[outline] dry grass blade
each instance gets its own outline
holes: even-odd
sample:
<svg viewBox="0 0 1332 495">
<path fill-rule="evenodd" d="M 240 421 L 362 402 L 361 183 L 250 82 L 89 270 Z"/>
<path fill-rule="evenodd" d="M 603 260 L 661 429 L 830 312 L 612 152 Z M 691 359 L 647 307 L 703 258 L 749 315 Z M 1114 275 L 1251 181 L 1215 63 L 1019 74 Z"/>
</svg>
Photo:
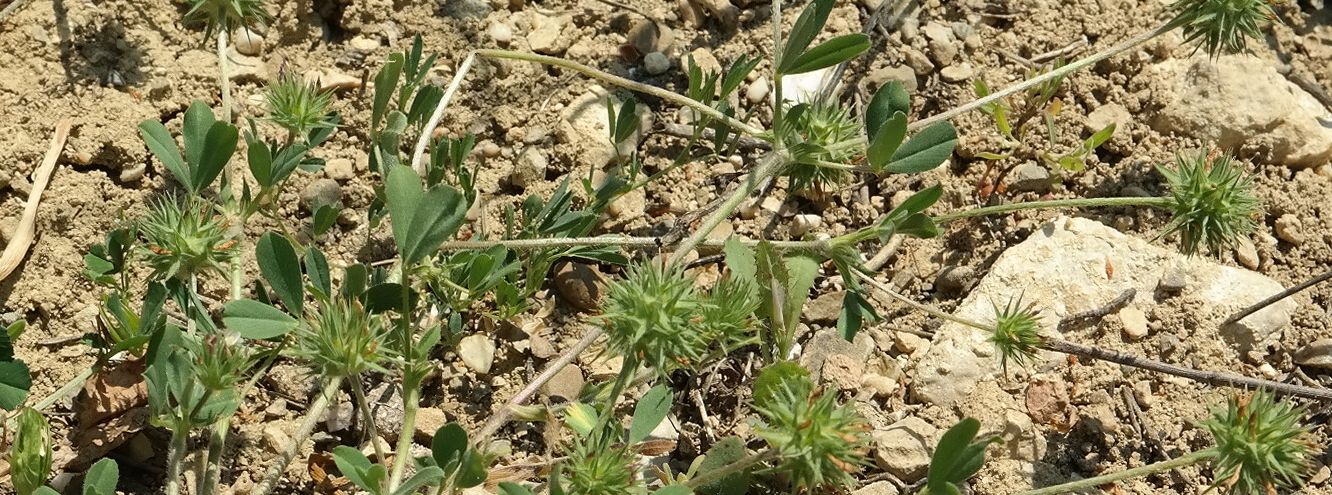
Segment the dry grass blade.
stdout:
<svg viewBox="0 0 1332 495">
<path fill-rule="evenodd" d="M 37 211 L 41 196 L 48 183 L 67 140 L 71 125 L 71 119 L 63 119 L 58 123 L 50 146 L 41 164 L 32 177 L 33 184 L 20 221 L 12 237 L 11 241 L 0 255 L 0 280 L 6 279 L 21 263 L 33 241 L 36 231 L 35 224 Z"/>
</svg>

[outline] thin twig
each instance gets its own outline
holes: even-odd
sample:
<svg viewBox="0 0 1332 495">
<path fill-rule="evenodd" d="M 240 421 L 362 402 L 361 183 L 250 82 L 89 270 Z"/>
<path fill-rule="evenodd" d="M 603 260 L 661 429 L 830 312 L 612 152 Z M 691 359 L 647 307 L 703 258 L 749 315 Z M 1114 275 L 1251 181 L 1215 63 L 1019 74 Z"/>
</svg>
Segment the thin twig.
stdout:
<svg viewBox="0 0 1332 495">
<path fill-rule="evenodd" d="M 1065 46 L 1060 48 L 1032 56 L 1029 61 L 1036 64 L 1042 64 L 1051 60 L 1069 55 L 1083 48 L 1089 42 L 1085 36 Z"/>
<path fill-rule="evenodd" d="M 1224 320 L 1222 324 L 1223 326 L 1232 324 L 1248 316 L 1288 297 L 1327 280 L 1332 279 L 1332 270 L 1323 273 L 1256 303 L 1238 312 Z"/>
<path fill-rule="evenodd" d="M 603 333 L 601 329 L 593 327 L 589 327 L 583 337 L 575 344 L 553 361 L 535 378 L 509 400 L 504 407 L 494 413 L 491 417 L 474 435 L 474 445 L 483 446 L 489 438 L 509 421 L 514 412 L 514 408 L 524 404 L 547 382 L 551 379 L 562 369 L 569 364 L 580 354 L 592 345 Z"/>
<path fill-rule="evenodd" d="M 690 139 L 694 137 L 694 128 L 691 126 L 669 123 L 661 123 L 659 132 L 668 135 L 679 138 Z M 771 144 L 766 141 L 745 135 L 737 135 L 735 139 L 740 149 L 749 150 L 757 149 L 760 150 L 771 150 Z M 711 140 L 715 137 L 715 130 L 708 128 L 702 131 L 701 135 L 702 139 Z"/>
<path fill-rule="evenodd" d="M 412 168 L 420 175 L 424 175 L 425 171 L 422 162 L 422 158 L 434 132 L 442 118 L 444 112 L 454 95 L 460 87 L 466 76 L 470 71 L 475 59 L 475 53 L 469 53 L 459 67 L 453 79 L 431 116 L 419 137 L 415 146 L 411 163 Z"/>
<path fill-rule="evenodd" d="M 72 125 L 70 119 L 66 118 L 58 122 L 51 142 L 43 161 L 33 174 L 33 183 L 20 220 L 8 244 L 0 256 L 0 280 L 7 278 L 21 263 L 32 243 L 36 232 L 36 217 L 40 200 L 60 157 Z"/>
<path fill-rule="evenodd" d="M 27 0 L 15 0 L 7 6 L 2 10 L 0 10 L 0 24 L 8 17 L 17 11 L 21 6 L 25 4 Z"/>
</svg>

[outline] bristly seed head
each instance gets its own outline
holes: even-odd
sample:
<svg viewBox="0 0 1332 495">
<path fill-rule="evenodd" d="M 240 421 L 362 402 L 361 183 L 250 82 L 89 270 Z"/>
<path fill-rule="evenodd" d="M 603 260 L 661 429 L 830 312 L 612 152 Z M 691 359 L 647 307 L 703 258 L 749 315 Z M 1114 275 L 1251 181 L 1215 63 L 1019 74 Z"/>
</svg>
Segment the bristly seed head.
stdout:
<svg viewBox="0 0 1332 495">
<path fill-rule="evenodd" d="M 845 108 L 835 102 L 820 99 L 811 103 L 799 113 L 793 123 L 793 132 L 787 139 L 797 162 L 791 165 L 786 174 L 790 177 L 792 191 L 812 187 L 822 192 L 828 186 L 836 186 L 848 182 L 853 174 L 848 170 L 799 162 L 803 159 L 844 164 L 851 162 L 859 152 L 863 152 L 863 147 L 854 146 L 861 135 L 861 126 Z"/>
<path fill-rule="evenodd" d="M 1177 0 L 1169 6 L 1175 15 L 1171 25 L 1182 28 L 1187 42 L 1195 42 L 1213 58 L 1223 53 L 1241 53 L 1246 51 L 1248 38 L 1263 39 L 1261 27 L 1264 23 L 1278 20 L 1270 0 Z"/>
<path fill-rule="evenodd" d="M 755 428 L 755 433 L 768 442 L 771 447 L 779 453 L 781 465 L 773 469 L 789 477 L 793 490 L 802 493 L 829 493 L 844 490 L 855 483 L 853 476 L 867 463 L 865 458 L 868 426 L 852 406 L 837 404 L 835 394 L 821 393 L 806 376 L 788 374 L 779 378 L 768 376 L 779 374 L 765 370 L 760 380 L 774 383 L 760 389 L 756 382 L 754 406 L 763 418 L 763 424 Z"/>
<path fill-rule="evenodd" d="M 185 16 L 186 24 L 205 24 L 205 36 L 210 36 L 220 30 L 229 31 L 242 26 L 249 28 L 263 27 L 271 18 L 264 5 L 264 0 L 190 0 L 190 7 Z"/>
<path fill-rule="evenodd" d="M 1174 215 L 1163 231 L 1162 236 L 1175 232 L 1181 234 L 1181 250 L 1187 254 L 1195 254 L 1201 245 L 1214 253 L 1231 247 L 1241 238 L 1246 237 L 1256 229 L 1256 218 L 1261 212 L 1260 203 L 1253 193 L 1252 178 L 1230 156 L 1223 154 L 1211 156 L 1203 152 L 1177 155 L 1175 169 L 1158 166 L 1157 170 L 1166 178 L 1173 201 L 1171 207 Z"/>
<path fill-rule="evenodd" d="M 1039 313 L 1034 308 L 1034 304 L 1022 305 L 1021 297 L 1011 298 L 1005 306 L 1001 307 L 996 303 L 991 302 L 995 313 L 994 328 L 989 340 L 994 343 L 999 352 L 1004 373 L 1007 374 L 1007 364 L 1011 361 L 1022 367 L 1035 360 L 1041 339 L 1039 332 Z"/>
<path fill-rule="evenodd" d="M 297 345 L 295 353 L 309 361 L 314 369 L 323 375 L 348 377 L 367 370 L 384 371 L 379 362 L 389 356 L 389 350 L 385 344 L 388 336 L 381 320 L 374 315 L 370 315 L 360 303 L 355 301 L 349 302 L 342 298 L 336 298 L 323 304 L 315 315 L 308 317 L 297 333 Z"/>
<path fill-rule="evenodd" d="M 678 269 L 666 268 L 655 262 L 650 261 L 630 267 L 625 279 L 610 284 L 607 298 L 603 306 L 610 348 L 622 356 L 636 356 L 655 369 L 665 373 L 682 363 L 696 362 L 702 357 L 711 344 L 704 326 L 696 321 L 697 316 L 709 311 L 710 301 L 699 294 L 693 286 L 693 281 L 685 277 Z"/>
<path fill-rule="evenodd" d="M 336 125 L 330 118 L 331 92 L 321 91 L 315 83 L 307 83 L 294 74 L 287 73 L 282 75 L 279 81 L 269 87 L 265 95 L 268 108 L 268 120 L 288 130 L 294 136 L 303 140 L 311 130 L 332 128 Z"/>
<path fill-rule="evenodd" d="M 210 271 L 220 271 L 222 267 L 235 253 L 235 244 L 228 234 L 226 222 L 212 214 L 210 205 L 199 200 L 189 199 L 182 206 L 173 198 L 165 198 L 152 205 L 149 214 L 140 220 L 140 229 L 147 243 L 145 255 L 156 279 L 175 278 L 186 281 L 190 276 Z"/>
<path fill-rule="evenodd" d="M 1214 485 L 1233 495 L 1267 495 L 1302 485 L 1302 479 L 1309 469 L 1313 448 L 1310 441 L 1308 428 L 1299 424 L 1304 410 L 1275 399 L 1271 393 L 1261 390 L 1250 395 L 1231 397 L 1225 408 L 1214 411 L 1212 418 L 1202 423 L 1215 439 L 1217 455 L 1214 461 L 1215 477 Z"/>
</svg>

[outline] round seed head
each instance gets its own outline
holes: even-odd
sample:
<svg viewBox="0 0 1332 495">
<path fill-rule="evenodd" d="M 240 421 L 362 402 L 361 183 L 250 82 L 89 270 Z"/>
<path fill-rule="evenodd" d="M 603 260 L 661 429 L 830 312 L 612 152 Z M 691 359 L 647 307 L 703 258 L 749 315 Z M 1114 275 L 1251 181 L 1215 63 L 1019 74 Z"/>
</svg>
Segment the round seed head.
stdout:
<svg viewBox="0 0 1332 495">
<path fill-rule="evenodd" d="M 756 389 L 755 408 L 763 416 L 763 424 L 755 428 L 755 432 L 780 454 L 781 465 L 774 469 L 790 478 L 794 490 L 816 492 L 823 489 L 835 491 L 854 485 L 853 475 L 869 462 L 865 459 L 868 426 L 852 407 L 837 404 L 834 395 L 820 393 L 804 375 L 787 374 L 778 384 L 765 387 L 761 395 Z"/>
<path fill-rule="evenodd" d="M 636 357 L 663 373 L 681 364 L 695 362 L 702 357 L 711 343 L 699 315 L 710 309 L 707 301 L 697 293 L 691 280 L 685 278 L 681 271 L 648 261 L 630 268 L 625 278 L 610 285 L 603 309 L 607 324 L 609 347 L 621 355 Z"/>
<path fill-rule="evenodd" d="M 268 120 L 286 129 L 293 135 L 303 139 L 309 132 L 315 129 L 333 128 L 335 124 L 330 120 L 331 93 L 320 91 L 317 84 L 304 82 L 300 77 L 288 73 L 283 75 L 277 83 L 270 86 L 265 95 L 268 108 Z"/>
<path fill-rule="evenodd" d="M 581 495 L 629 495 L 647 493 L 638 480 L 634 467 L 634 457 L 622 447 L 609 446 L 604 442 L 596 439 L 580 438 L 576 442 L 563 469 L 567 483 L 566 493 Z"/>
<path fill-rule="evenodd" d="M 1178 154 L 1174 170 L 1159 166 L 1158 170 L 1166 179 L 1171 193 L 1173 216 L 1161 235 L 1179 232 L 1181 236 L 1181 250 L 1187 254 L 1194 254 L 1203 246 L 1213 253 L 1232 247 L 1240 238 L 1247 236 L 1256 229 L 1255 217 L 1261 213 L 1260 203 L 1253 193 L 1252 179 L 1230 156 L 1223 154 L 1212 156 L 1202 152 Z"/>
<path fill-rule="evenodd" d="M 1186 41 L 1195 43 L 1213 57 L 1226 53 L 1240 53 L 1246 51 L 1248 38 L 1262 39 L 1261 25 L 1277 19 L 1270 0 L 1177 0 L 1169 6 L 1175 14 L 1172 24 L 1182 28 Z"/>
<path fill-rule="evenodd" d="M 1233 495 L 1264 495 L 1299 487 L 1309 468 L 1313 449 L 1307 428 L 1298 423 L 1304 411 L 1287 403 L 1278 401 L 1268 392 L 1261 390 L 1250 395 L 1232 397 L 1225 408 L 1219 409 L 1203 425 L 1213 436 L 1218 454 L 1214 461 L 1215 477 L 1214 485 Z"/>
<path fill-rule="evenodd" d="M 1011 299 L 1004 307 L 991 303 L 996 315 L 993 331 L 989 340 L 994 343 L 999 353 L 1003 369 L 1007 374 L 1007 365 L 1010 360 L 1022 368 L 1035 359 L 1040 342 L 1038 312 L 1034 309 L 1033 304 L 1023 305 L 1020 297 Z"/>
<path fill-rule="evenodd" d="M 220 30 L 228 32 L 242 26 L 249 28 L 261 27 L 267 23 L 270 17 L 264 6 L 264 0 L 190 0 L 190 7 L 185 16 L 186 24 L 204 24 L 206 37 Z"/>
<path fill-rule="evenodd" d="M 144 254 L 148 263 L 153 269 L 153 278 L 188 280 L 190 276 L 211 271 L 220 273 L 223 266 L 235 253 L 235 242 L 228 234 L 225 220 L 212 214 L 210 205 L 198 200 L 188 200 L 182 205 L 172 198 L 167 198 L 152 204 L 148 215 L 140 220 L 140 229 L 147 244 Z"/>
<path fill-rule="evenodd" d="M 835 102 L 819 99 L 805 107 L 804 111 L 797 114 L 793 122 L 794 134 L 788 138 L 788 145 L 792 150 L 797 162 L 791 165 L 787 172 L 793 191 L 811 187 L 822 190 L 827 186 L 834 186 L 848 182 L 852 176 L 852 171 L 800 162 L 804 160 L 810 162 L 817 161 L 837 163 L 849 163 L 862 149 L 858 150 L 856 144 L 861 136 L 861 126 L 848 111 Z"/>
<path fill-rule="evenodd" d="M 194 362 L 194 378 L 208 390 L 219 391 L 230 390 L 235 388 L 241 377 L 253 362 L 253 355 L 240 338 L 233 334 L 222 335 L 213 334 L 203 336 L 201 340 L 190 344 Z"/>
<path fill-rule="evenodd" d="M 321 305 L 319 309 L 298 331 L 296 354 L 308 360 L 318 373 L 330 376 L 349 376 L 368 370 L 381 370 L 378 363 L 387 357 L 385 342 L 388 335 L 380 319 L 368 313 L 359 302 L 349 302 L 341 298 L 336 298 Z"/>
</svg>

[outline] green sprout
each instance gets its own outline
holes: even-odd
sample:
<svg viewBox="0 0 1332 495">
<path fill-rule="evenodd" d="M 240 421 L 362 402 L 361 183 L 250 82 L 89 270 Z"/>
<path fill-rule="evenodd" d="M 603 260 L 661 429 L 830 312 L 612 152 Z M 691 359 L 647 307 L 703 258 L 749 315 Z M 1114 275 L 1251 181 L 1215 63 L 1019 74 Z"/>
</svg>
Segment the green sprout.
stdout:
<svg viewBox="0 0 1332 495">
<path fill-rule="evenodd" d="M 265 9 L 263 0 L 190 0 L 190 8 L 186 14 L 185 19 L 187 23 L 198 24 L 203 24 L 205 28 L 205 36 L 210 36 L 215 32 L 220 31 L 225 32 L 243 26 L 248 28 L 263 27 L 271 17 Z"/>
<path fill-rule="evenodd" d="M 1035 359 L 1040 342 L 1038 312 L 1033 308 L 1034 304 L 1023 305 L 1020 297 L 1011 299 L 1002 307 L 992 301 L 992 306 L 995 312 L 995 322 L 989 340 L 994 343 L 999 352 L 1004 373 L 1007 374 L 1007 365 L 1010 360 L 1022 368 Z"/>
<path fill-rule="evenodd" d="M 1296 488 L 1302 484 L 1301 478 L 1310 466 L 1313 448 L 1308 438 L 1308 428 L 1298 424 L 1304 410 L 1287 403 L 1277 401 L 1271 393 L 1261 390 L 1249 396 L 1231 397 L 1225 407 L 1214 411 L 1212 418 L 1202 423 L 1216 441 L 1214 464 L 1215 478 L 1213 486 L 1235 495 L 1258 495 L 1276 493 L 1278 489 Z"/>
<path fill-rule="evenodd" d="M 139 227 L 147 243 L 145 256 L 155 278 L 187 280 L 196 275 L 211 271 L 221 272 L 224 265 L 235 253 L 235 240 L 228 235 L 227 221 L 210 214 L 211 206 L 202 201 L 194 199 L 186 200 L 183 205 L 172 198 L 165 198 L 153 204 L 148 215 L 140 220 Z"/>
<path fill-rule="evenodd" d="M 254 362 L 253 354 L 240 337 L 233 334 L 208 334 L 198 340 L 186 339 L 186 345 L 191 346 L 191 353 L 194 360 L 194 378 L 207 389 L 217 391 L 234 389 L 240 381 L 242 375 Z"/>
<path fill-rule="evenodd" d="M 337 125 L 330 114 L 332 96 L 330 91 L 320 91 L 315 82 L 307 83 L 298 76 L 288 73 L 281 76 L 278 82 L 270 86 L 266 92 L 265 97 L 268 108 L 268 120 L 288 130 L 290 138 L 307 136 L 313 129 L 331 129 Z"/>
<path fill-rule="evenodd" d="M 1223 53 L 1240 53 L 1246 51 L 1248 38 L 1262 39 L 1261 25 L 1278 19 L 1270 0 L 1177 0 L 1168 7 L 1176 14 L 1171 24 L 1182 28 L 1186 42 L 1194 42 L 1213 57 Z"/>
<path fill-rule="evenodd" d="M 18 495 L 31 495 L 45 484 L 50 473 L 53 460 L 52 441 L 48 423 L 41 413 L 31 408 L 24 408 L 19 411 L 17 420 L 18 426 L 11 449 L 9 461 L 13 487 Z"/>
<path fill-rule="evenodd" d="M 684 276 L 680 269 L 667 268 L 658 263 L 650 261 L 632 266 L 624 279 L 610 285 L 604 308 L 610 347 L 623 356 L 640 359 L 656 369 L 664 372 L 678 365 L 694 362 L 702 358 L 711 343 L 706 333 L 700 331 L 700 313 L 710 310 L 708 301 L 697 292 L 692 281 Z"/>
<path fill-rule="evenodd" d="M 320 311 L 310 317 L 298 331 L 296 354 L 308 360 L 315 369 L 324 376 L 345 377 L 369 370 L 383 371 L 378 363 L 386 357 L 388 351 L 385 345 L 388 334 L 380 319 L 369 314 L 359 302 L 336 298 L 325 303 Z"/>
<path fill-rule="evenodd" d="M 768 442 L 772 449 L 778 453 L 781 463 L 775 470 L 788 476 L 795 490 L 835 489 L 854 485 L 852 474 L 868 463 L 865 459 L 867 425 L 851 406 L 837 404 L 835 394 L 822 394 L 801 370 L 792 373 L 793 363 L 779 363 L 766 369 L 755 383 L 755 408 L 765 420 L 754 432 Z"/>
<path fill-rule="evenodd" d="M 1166 178 L 1171 192 L 1173 216 L 1161 235 L 1177 232 L 1181 233 L 1181 249 L 1187 254 L 1195 254 L 1201 245 L 1214 253 L 1235 245 L 1237 240 L 1252 233 L 1256 227 L 1255 217 L 1261 210 L 1258 199 L 1254 196 L 1252 178 L 1228 155 L 1214 155 L 1198 152 L 1177 155 L 1175 169 L 1158 166 L 1157 170 Z"/>
</svg>

